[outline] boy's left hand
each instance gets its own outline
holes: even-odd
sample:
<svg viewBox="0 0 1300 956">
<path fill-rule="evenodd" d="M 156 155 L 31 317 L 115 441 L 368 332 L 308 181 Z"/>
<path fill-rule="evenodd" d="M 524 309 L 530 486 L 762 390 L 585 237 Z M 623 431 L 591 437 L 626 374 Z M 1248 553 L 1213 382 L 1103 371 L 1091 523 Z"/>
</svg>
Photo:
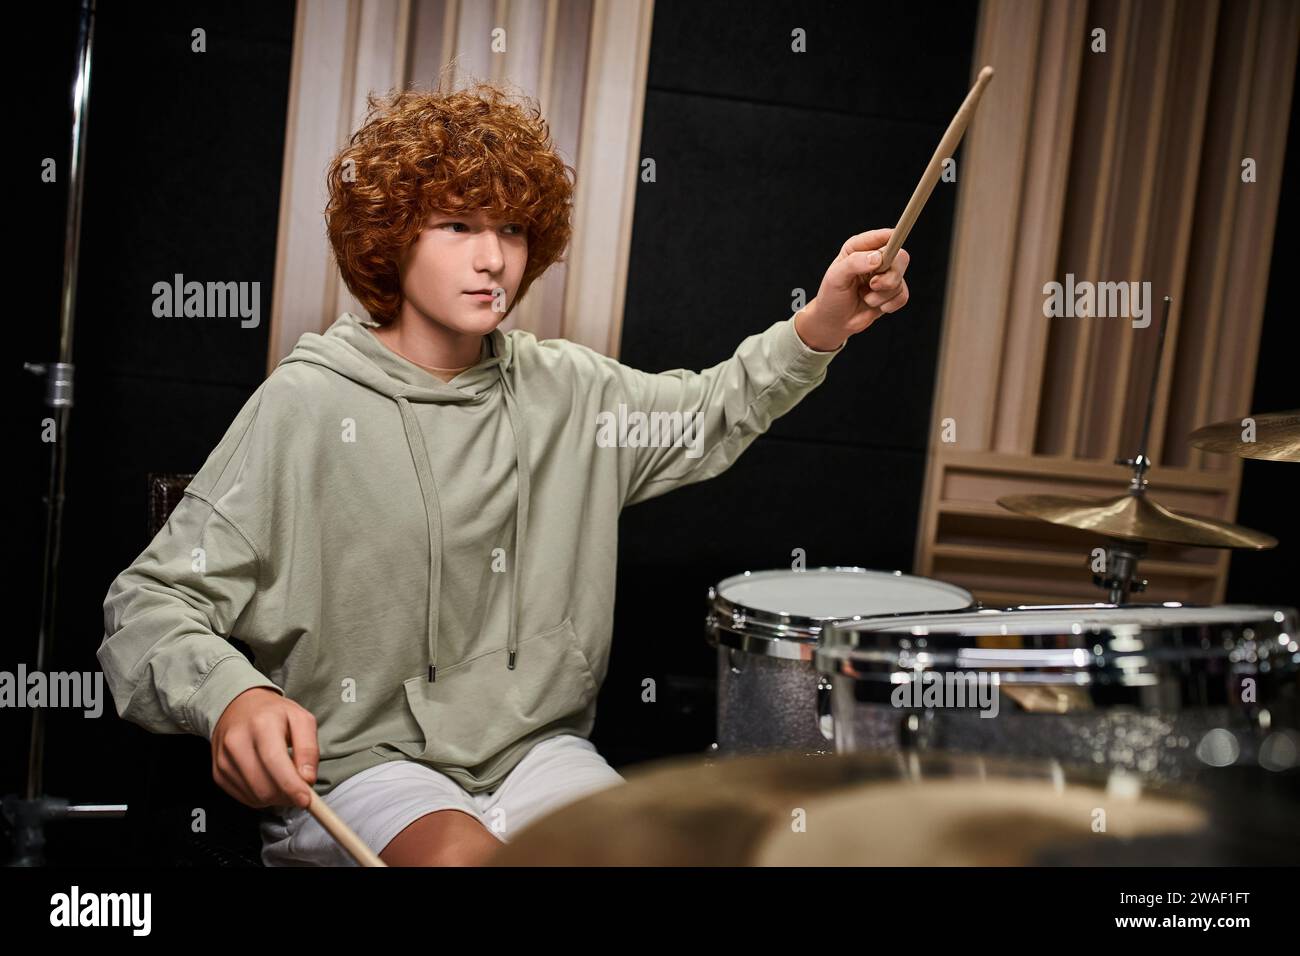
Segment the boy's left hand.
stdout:
<svg viewBox="0 0 1300 956">
<path fill-rule="evenodd" d="M 903 276 L 911 258 L 901 247 L 887 272 L 875 273 L 880 263 L 880 253 L 894 230 L 885 228 L 868 231 L 851 237 L 827 270 L 816 297 L 795 315 L 795 328 L 804 343 L 815 350 L 834 351 L 851 336 L 864 330 L 883 314 L 895 312 L 908 302 L 909 291 Z"/>
</svg>

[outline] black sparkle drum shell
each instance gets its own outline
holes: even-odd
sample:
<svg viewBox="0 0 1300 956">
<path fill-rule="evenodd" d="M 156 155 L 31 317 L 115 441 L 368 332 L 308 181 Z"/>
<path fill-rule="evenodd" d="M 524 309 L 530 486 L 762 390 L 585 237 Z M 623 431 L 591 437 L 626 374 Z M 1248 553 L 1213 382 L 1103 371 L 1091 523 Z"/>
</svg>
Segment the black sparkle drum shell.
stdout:
<svg viewBox="0 0 1300 956">
<path fill-rule="evenodd" d="M 829 624 L 884 616 L 974 609 L 975 603 L 971 593 L 943 582 L 894 572 L 835 567 L 804 570 L 767 570 L 732 576 L 710 589 L 706 637 L 718 650 L 717 751 L 732 754 L 795 750 L 808 753 L 831 753 L 828 683 L 821 682 L 811 660 L 823 628 Z"/>
<path fill-rule="evenodd" d="M 1129 772 L 1152 781 L 1185 779 L 1219 768 L 1245 765 L 1282 773 L 1300 766 L 1300 650 L 1295 609 L 1254 606 L 1095 606 L 1024 608 L 834 624 L 825 631 L 815 655 L 815 668 L 829 681 L 835 750 L 846 752 L 939 750 L 995 756 L 1054 759 L 1066 764 Z"/>
</svg>

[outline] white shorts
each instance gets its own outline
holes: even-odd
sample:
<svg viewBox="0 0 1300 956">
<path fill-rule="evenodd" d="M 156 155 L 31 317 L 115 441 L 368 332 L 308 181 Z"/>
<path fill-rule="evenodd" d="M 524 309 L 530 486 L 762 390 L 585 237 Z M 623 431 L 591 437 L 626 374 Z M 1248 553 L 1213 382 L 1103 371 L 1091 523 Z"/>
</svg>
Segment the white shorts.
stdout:
<svg viewBox="0 0 1300 956">
<path fill-rule="evenodd" d="M 323 799 L 375 853 L 381 853 L 390 841 L 414 821 L 434 811 L 458 809 L 476 818 L 503 843 L 534 820 L 598 790 L 625 782 L 623 777 L 610 767 L 588 739 L 572 734 L 562 734 L 543 740 L 530 749 L 495 791 L 471 795 L 449 777 L 425 765 L 403 759 L 389 761 L 356 774 L 334 787 Z M 342 849 L 306 809 L 294 807 L 267 814 L 261 826 L 263 864 L 269 866 L 356 866 L 355 861 Z"/>
</svg>

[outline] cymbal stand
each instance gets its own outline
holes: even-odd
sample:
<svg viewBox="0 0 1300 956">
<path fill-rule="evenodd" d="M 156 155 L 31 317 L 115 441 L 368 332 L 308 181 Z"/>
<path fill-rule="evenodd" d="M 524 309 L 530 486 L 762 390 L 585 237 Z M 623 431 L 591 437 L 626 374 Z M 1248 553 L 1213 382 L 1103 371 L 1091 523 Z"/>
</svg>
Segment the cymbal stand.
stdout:
<svg viewBox="0 0 1300 956">
<path fill-rule="evenodd" d="M 1147 553 L 1147 542 L 1134 539 L 1107 537 L 1106 565 L 1103 573 L 1093 575 L 1094 583 L 1108 591 L 1108 603 L 1119 605 L 1127 603 L 1131 594 L 1145 590 L 1148 582 L 1138 576 L 1137 564 Z M 1133 473 L 1127 493 L 1138 498 L 1146 494 L 1148 483 L 1146 475 L 1152 465 L 1147 453 L 1155 401 L 1162 362 L 1172 298 L 1166 294 L 1163 298 L 1162 315 L 1142 430 L 1137 455 L 1129 459 L 1117 459 L 1115 463 L 1133 467 Z"/>
</svg>

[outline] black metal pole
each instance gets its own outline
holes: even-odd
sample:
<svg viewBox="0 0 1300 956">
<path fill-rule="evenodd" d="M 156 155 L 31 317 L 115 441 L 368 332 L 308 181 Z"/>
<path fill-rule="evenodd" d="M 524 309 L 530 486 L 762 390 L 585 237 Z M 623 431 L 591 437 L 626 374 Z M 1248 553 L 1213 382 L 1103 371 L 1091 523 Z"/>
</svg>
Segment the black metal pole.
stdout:
<svg viewBox="0 0 1300 956">
<path fill-rule="evenodd" d="M 1144 474 L 1150 467 L 1151 461 L 1147 453 L 1150 430 L 1161 370 L 1166 335 L 1172 298 L 1167 295 L 1162 298 L 1164 304 L 1158 338 L 1155 358 L 1137 455 L 1130 463 L 1134 469 L 1134 477 L 1130 490 L 1131 494 L 1140 495 L 1144 493 L 1146 484 Z"/>
<path fill-rule="evenodd" d="M 45 402 L 55 421 L 55 439 L 51 452 L 45 506 L 45 552 L 42 591 L 42 609 L 36 661 L 37 670 L 44 672 L 51 661 L 56 623 L 58 580 L 70 416 L 73 400 L 74 369 L 72 363 L 73 337 L 85 172 L 86 135 L 95 8 L 94 0 L 82 0 L 78 33 L 79 63 L 72 90 L 73 119 L 60 317 L 59 360 L 43 369 L 46 376 Z M 45 709 L 33 708 L 26 793 L 27 799 L 34 799 L 43 789 Z"/>
<path fill-rule="evenodd" d="M 58 588 L 70 425 L 74 394 L 73 340 L 85 175 L 86 144 L 95 10 L 95 0 L 82 0 L 78 28 L 78 64 L 71 92 L 73 118 L 60 311 L 59 353 L 55 362 L 24 363 L 27 370 L 45 377 L 44 404 L 52 421 L 54 438 L 50 452 L 47 486 L 43 500 L 45 515 L 40 625 L 37 638 L 36 670 L 44 673 L 52 662 L 57 620 Z M 44 767 L 46 716 L 44 707 L 33 707 L 24 797 L 6 795 L 0 808 L 12 827 L 13 846 L 9 865 L 38 866 L 45 864 L 45 826 L 50 820 L 87 817 L 124 816 L 125 805 L 70 805 L 68 800 L 44 794 Z"/>
</svg>

